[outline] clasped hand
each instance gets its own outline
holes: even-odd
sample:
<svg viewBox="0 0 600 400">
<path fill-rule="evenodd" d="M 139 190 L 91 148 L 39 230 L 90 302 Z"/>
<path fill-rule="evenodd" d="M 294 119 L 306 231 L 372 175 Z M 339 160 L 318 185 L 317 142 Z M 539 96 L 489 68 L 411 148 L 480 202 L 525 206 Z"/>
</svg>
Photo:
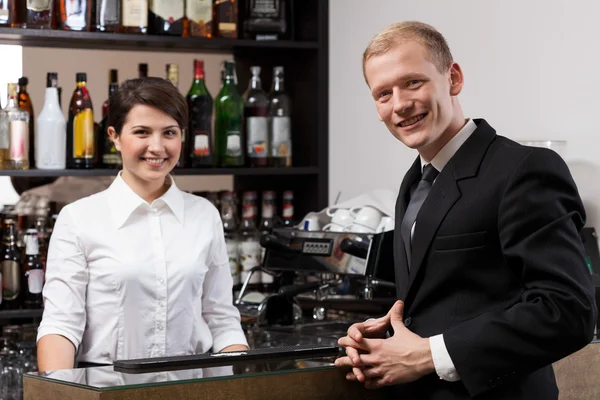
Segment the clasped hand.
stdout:
<svg viewBox="0 0 600 400">
<path fill-rule="evenodd" d="M 353 324 L 348 330 L 347 335 L 339 339 L 338 344 L 345 347 L 346 356 L 338 358 L 335 362 L 336 367 L 351 367 L 352 371 L 347 374 L 346 379 L 353 381 L 365 382 L 365 387 L 372 389 L 414 381 L 426 375 L 435 371 L 428 338 L 422 338 L 406 328 L 403 322 L 404 303 L 398 300 L 385 316 L 377 319 L 371 319 L 361 323 Z M 386 338 L 386 333 L 391 326 L 395 332 L 393 336 Z"/>
</svg>

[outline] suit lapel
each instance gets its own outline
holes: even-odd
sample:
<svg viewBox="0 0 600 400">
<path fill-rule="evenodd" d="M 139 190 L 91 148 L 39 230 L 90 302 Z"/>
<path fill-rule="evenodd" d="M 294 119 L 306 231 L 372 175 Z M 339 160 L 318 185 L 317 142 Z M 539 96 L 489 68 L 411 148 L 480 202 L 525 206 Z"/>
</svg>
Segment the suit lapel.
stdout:
<svg viewBox="0 0 600 400">
<path fill-rule="evenodd" d="M 483 119 L 474 119 L 478 127 L 458 150 L 439 174 L 419 212 L 416 222 L 412 243 L 412 253 L 410 273 L 403 289 L 399 292 L 404 296 L 399 298 L 404 299 L 408 296 L 410 289 L 423 265 L 433 240 L 446 215 L 461 196 L 458 181 L 476 176 L 482 161 L 489 146 L 496 136 L 495 130 Z M 403 248 L 398 249 L 398 253 L 403 252 L 405 260 L 406 256 Z M 402 246 L 401 238 L 399 239 Z"/>
<path fill-rule="evenodd" d="M 406 291 L 407 294 L 418 272 L 422 265 L 431 243 L 440 225 L 448 212 L 455 203 L 460 198 L 461 194 L 453 174 L 448 169 L 444 168 L 433 185 L 426 199 L 421 208 L 417 217 L 412 243 L 412 253 L 410 273 Z"/>
<path fill-rule="evenodd" d="M 402 239 L 400 235 L 400 226 L 408 205 L 410 190 L 413 185 L 421 176 L 421 164 L 420 157 L 417 157 L 405 176 L 402 182 L 396 203 L 395 214 L 395 225 L 397 228 L 394 235 L 394 257 L 395 275 L 397 294 L 397 299 L 404 299 L 406 292 L 406 286 L 409 278 L 407 258 L 406 253 Z"/>
</svg>

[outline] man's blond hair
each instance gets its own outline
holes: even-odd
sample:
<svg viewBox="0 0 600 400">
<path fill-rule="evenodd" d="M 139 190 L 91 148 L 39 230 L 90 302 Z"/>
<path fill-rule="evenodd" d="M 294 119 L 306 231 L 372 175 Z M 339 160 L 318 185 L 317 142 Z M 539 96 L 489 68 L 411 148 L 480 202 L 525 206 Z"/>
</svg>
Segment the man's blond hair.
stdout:
<svg viewBox="0 0 600 400">
<path fill-rule="evenodd" d="M 368 84 L 365 72 L 366 61 L 375 56 L 381 55 L 389 51 L 397 45 L 405 41 L 417 41 L 428 50 L 429 55 L 429 59 L 436 67 L 440 73 L 446 73 L 453 62 L 453 58 L 448 45 L 443 35 L 430 25 L 416 21 L 408 21 L 391 24 L 385 28 L 373 37 L 363 54 L 363 59 L 362 63 L 363 71 L 363 75 Z"/>
</svg>

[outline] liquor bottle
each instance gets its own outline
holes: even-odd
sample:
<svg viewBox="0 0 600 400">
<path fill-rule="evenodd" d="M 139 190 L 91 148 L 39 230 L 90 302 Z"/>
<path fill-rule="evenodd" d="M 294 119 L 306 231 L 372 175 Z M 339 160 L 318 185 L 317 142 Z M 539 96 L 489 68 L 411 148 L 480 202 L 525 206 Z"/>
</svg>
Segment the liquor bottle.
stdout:
<svg viewBox="0 0 600 400">
<path fill-rule="evenodd" d="M 146 63 L 139 63 L 138 66 L 138 78 L 144 78 L 148 76 L 148 64 Z"/>
<path fill-rule="evenodd" d="M 262 195 L 262 199 L 261 220 L 258 228 L 261 234 L 270 234 L 274 227 L 274 218 L 276 214 L 275 193 L 274 191 L 264 191 Z M 261 281 L 263 285 L 263 290 L 267 291 L 271 290 L 269 286 L 273 283 L 273 276 L 264 272 L 261 276 Z M 262 266 L 264 264 L 265 248 L 261 247 L 261 253 L 260 262 Z"/>
<path fill-rule="evenodd" d="M 233 192 L 224 192 L 221 198 L 221 220 L 222 218 L 226 246 L 233 284 L 236 285 L 240 283 L 240 273 L 239 246 L 237 231 L 238 221 L 236 208 L 233 197 Z"/>
<path fill-rule="evenodd" d="M 267 118 L 269 102 L 267 95 L 262 89 L 260 75 L 261 68 L 257 66 L 252 66 L 251 69 L 252 76 L 248 87 L 244 95 L 244 136 L 247 142 L 245 147 L 249 166 L 257 166 L 264 167 L 268 165 L 268 118 Z"/>
<path fill-rule="evenodd" d="M 3 27 L 10 26 L 10 12 L 9 7 L 8 0 L 4 0 L 0 1 L 0 27 Z"/>
<path fill-rule="evenodd" d="M 161 35 L 167 35 L 182 36 L 185 13 L 185 9 L 184 0 L 149 0 L 148 27 L 148 32 L 152 34 Z"/>
<path fill-rule="evenodd" d="M 126 33 L 147 33 L 148 23 L 148 0 L 122 0 L 122 12 L 121 12 L 123 31 Z"/>
<path fill-rule="evenodd" d="M 270 0 L 266 1 L 256 0 L 247 0 L 244 12 L 245 16 L 243 24 L 243 34 L 245 38 L 250 38 L 258 40 L 278 40 L 288 38 L 289 27 L 288 21 L 288 7 L 287 0 Z"/>
<path fill-rule="evenodd" d="M 283 193 L 282 218 L 283 216 L 283 226 L 291 229 L 294 225 L 293 217 L 294 219 L 294 207 L 293 203 L 294 199 L 294 195 L 293 191 L 288 190 Z"/>
<path fill-rule="evenodd" d="M 239 93 L 235 80 L 235 65 L 233 61 L 225 61 L 224 66 L 224 75 L 223 84 L 221 89 L 215 100 L 215 148 L 219 166 L 225 167 L 240 166 L 244 166 L 244 152 L 242 147 L 243 141 L 243 100 Z"/>
<path fill-rule="evenodd" d="M 284 89 L 284 68 L 280 66 L 275 66 L 273 73 L 273 81 L 269 98 L 269 135 L 270 147 L 269 156 L 271 161 L 270 165 L 274 167 L 288 167 L 292 165 L 292 148 L 291 125 L 291 101 L 289 96 Z"/>
<path fill-rule="evenodd" d="M 70 101 L 68 122 L 67 129 L 67 168 L 88 169 L 94 168 L 95 148 L 95 143 L 94 120 L 92 103 L 87 86 L 87 73 L 77 73 L 76 78 L 77 84 Z"/>
<path fill-rule="evenodd" d="M 188 166 L 188 154 L 186 141 L 187 137 L 187 129 L 182 129 L 182 142 L 180 154 L 179 159 L 176 165 L 177 168 L 184 168 Z M 179 88 L 179 74 L 178 65 L 170 63 L 166 65 L 166 79 L 172 83 L 176 88 Z"/>
<path fill-rule="evenodd" d="M 94 24 L 92 19 L 94 3 L 94 0 L 58 0 L 59 8 L 59 29 L 81 31 L 91 31 Z"/>
<path fill-rule="evenodd" d="M 27 77 L 21 77 L 18 81 L 18 88 L 19 86 L 18 97 L 19 107 L 29 113 L 29 138 L 28 142 L 29 146 L 29 151 L 28 155 L 29 161 L 29 168 L 35 168 L 34 148 L 35 126 L 34 112 L 31 99 L 27 91 L 28 79 Z"/>
<path fill-rule="evenodd" d="M 26 16 L 27 14 L 26 1 L 22 0 L 4 0 L 5 3 L 8 3 L 7 8 L 8 6 L 8 23 L 10 27 L 17 28 L 26 28 Z"/>
<path fill-rule="evenodd" d="M 8 104 L 4 111 L 5 124 L 4 127 L 8 132 L 8 153 L 4 163 L 4 169 L 21 170 L 29 169 L 29 121 L 30 117 L 29 113 L 18 106 L 17 84 L 9 83 L 8 86 L 9 99 Z"/>
<path fill-rule="evenodd" d="M 183 32 L 183 36 L 201 37 L 210 38 L 212 37 L 213 0 L 186 0 L 186 7 Z"/>
<path fill-rule="evenodd" d="M 18 300 L 21 289 L 21 275 L 20 254 L 16 245 L 16 232 L 15 221 L 12 219 L 6 219 L 4 222 L 1 248 L 0 253 L 0 279 L 2 283 L 1 295 L 2 299 L 2 308 L 7 309 L 14 309 L 19 308 Z"/>
<path fill-rule="evenodd" d="M 239 250 L 241 269 L 241 283 L 245 282 L 250 269 L 260 264 L 261 248 L 259 241 L 259 233 L 257 229 L 255 220 L 257 215 L 256 204 L 256 192 L 244 192 L 242 206 L 242 219 L 239 231 Z M 261 272 L 255 272 L 248 283 L 261 283 Z"/>
<path fill-rule="evenodd" d="M 9 134 L 8 130 L 9 124 L 8 117 L 5 110 L 0 107 L 0 169 L 3 169 L 5 161 L 8 159 L 9 141 Z"/>
<path fill-rule="evenodd" d="M 109 104 L 112 97 L 117 91 L 119 87 L 118 80 L 118 71 L 115 69 L 111 69 L 109 75 L 108 99 L 102 104 L 102 118 L 99 138 L 98 142 L 100 145 L 98 151 L 102 154 L 101 165 L 105 168 L 121 168 L 122 162 L 119 153 L 116 148 L 114 143 L 107 132 L 109 125 Z"/>
<path fill-rule="evenodd" d="M 168 63 L 170 64 L 166 64 L 166 79 L 170 81 L 176 88 L 178 88 L 179 82 L 179 76 L 178 65 L 176 64 Z"/>
<path fill-rule="evenodd" d="M 51 72 L 47 74 L 47 85 L 45 95 L 45 101 L 42 109 L 37 119 L 37 130 L 35 134 L 34 146 L 36 165 L 38 169 L 66 169 L 66 120 L 59 103 L 58 90 L 58 77 L 56 72 Z"/>
<path fill-rule="evenodd" d="M 53 22 L 53 12 L 54 0 L 27 0 L 26 28 L 49 29 L 54 29 Z"/>
<path fill-rule="evenodd" d="M 236 39 L 238 38 L 238 7 L 239 1 L 235 0 L 215 0 L 213 11 L 213 21 L 212 25 L 213 29 L 213 36 L 216 37 Z"/>
<path fill-rule="evenodd" d="M 194 60 L 194 80 L 186 98 L 187 100 L 189 113 L 188 144 L 186 151 L 189 155 L 191 168 L 210 166 L 213 164 L 212 149 L 211 141 L 212 137 L 211 130 L 213 106 L 213 100 L 205 84 L 204 76 L 204 62 L 201 60 Z"/>
<path fill-rule="evenodd" d="M 24 292 L 23 301 L 24 307 L 30 309 L 38 309 L 43 308 L 42 291 L 44 280 L 44 271 L 39 252 L 38 233 L 36 229 L 28 229 L 25 236 L 26 254 L 23 271 L 23 275 L 25 279 L 21 286 Z"/>
<path fill-rule="evenodd" d="M 118 32 L 122 29 L 121 20 L 121 13 L 122 9 L 121 0 L 96 0 L 95 26 L 97 31 L 108 32 Z"/>
</svg>

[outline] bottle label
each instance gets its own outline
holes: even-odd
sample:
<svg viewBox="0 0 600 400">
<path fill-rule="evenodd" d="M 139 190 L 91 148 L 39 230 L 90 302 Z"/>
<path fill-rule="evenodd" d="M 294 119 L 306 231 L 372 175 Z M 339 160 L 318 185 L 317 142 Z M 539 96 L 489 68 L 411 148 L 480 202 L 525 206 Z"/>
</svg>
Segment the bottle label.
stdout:
<svg viewBox="0 0 600 400">
<path fill-rule="evenodd" d="M 210 156 L 209 136 L 207 131 L 199 130 L 194 130 L 194 150 L 193 152 L 195 156 L 202 157 Z"/>
<path fill-rule="evenodd" d="M 258 158 L 263 158 L 267 157 L 267 148 L 268 126 L 268 121 L 267 117 L 247 117 L 246 121 L 247 125 L 248 138 L 247 149 L 247 153 L 249 157 Z"/>
<path fill-rule="evenodd" d="M 272 117 L 272 130 L 273 134 L 272 143 L 271 149 L 273 157 L 287 157 L 291 156 L 291 142 L 290 119 L 289 117 Z"/>
<path fill-rule="evenodd" d="M 273 218 L 274 216 L 274 206 L 271 204 L 263 204 L 262 211 L 262 218 Z"/>
<path fill-rule="evenodd" d="M 65 12 L 66 16 L 65 25 L 72 29 L 77 30 L 81 30 L 86 27 L 87 3 L 89 2 L 83 1 L 70 1 L 66 0 L 68 1 L 64 1 L 65 7 Z"/>
<path fill-rule="evenodd" d="M 228 130 L 226 133 L 227 137 L 226 148 L 226 156 L 231 157 L 240 157 L 242 154 L 240 134 L 239 130 Z"/>
<path fill-rule="evenodd" d="M 209 24 L 212 19 L 212 0 L 187 0 L 186 5 L 186 16 L 191 20 L 197 23 L 202 24 Z"/>
<path fill-rule="evenodd" d="M 28 152 L 29 146 L 28 142 L 29 138 L 28 132 L 30 127 L 26 121 L 10 121 L 9 126 L 9 159 L 12 161 L 16 161 L 20 162 L 28 160 Z"/>
<path fill-rule="evenodd" d="M 28 289 L 30 293 L 34 294 L 38 294 L 42 293 L 44 278 L 44 273 L 42 269 L 33 269 L 27 272 L 28 278 Z"/>
<path fill-rule="evenodd" d="M 245 219 L 251 219 L 255 218 L 256 214 L 256 207 L 253 205 L 243 205 L 242 208 L 242 218 Z"/>
<path fill-rule="evenodd" d="M 36 12 L 50 11 L 51 5 L 52 0 L 27 0 L 27 9 Z"/>
<path fill-rule="evenodd" d="M 15 261 L 11 260 L 4 260 L 1 264 L 2 277 L 3 293 L 2 295 L 4 300 L 13 300 L 17 298 L 20 292 L 20 273 L 19 263 Z"/>
<path fill-rule="evenodd" d="M 284 218 L 286 219 L 290 219 L 293 217 L 294 213 L 294 208 L 292 204 L 284 204 L 283 207 L 283 211 L 282 213 Z"/>
<path fill-rule="evenodd" d="M 256 17 L 271 18 L 275 18 L 279 16 L 279 12 L 280 0 L 251 0 L 250 13 L 251 17 L 258 18 Z"/>
<path fill-rule="evenodd" d="M 98 25 L 102 26 L 111 25 L 118 25 L 120 22 L 120 17 L 119 0 L 97 0 L 96 12 Z"/>
<path fill-rule="evenodd" d="M 152 12 L 171 24 L 183 18 L 184 14 L 184 0 L 152 0 L 149 7 Z"/>
<path fill-rule="evenodd" d="M 74 116 L 73 129 L 73 157 L 76 158 L 90 159 L 94 158 L 95 153 L 94 132 L 94 128 L 93 111 L 90 109 L 85 109 Z"/>
<path fill-rule="evenodd" d="M 241 269 L 241 281 L 244 282 L 249 273 L 249 270 L 256 266 L 258 266 L 261 255 L 261 247 L 257 239 L 249 237 L 239 243 L 239 250 Z M 261 283 L 261 273 L 255 272 L 252 276 L 250 283 Z"/>
<path fill-rule="evenodd" d="M 123 26 L 128 27 L 147 27 L 148 0 L 122 0 L 122 8 Z"/>
<path fill-rule="evenodd" d="M 237 241 L 233 239 L 226 238 L 226 248 L 230 267 L 231 275 L 233 280 L 233 284 L 235 285 L 240 283 L 239 271 L 238 264 L 239 266 L 238 246 Z"/>
</svg>

